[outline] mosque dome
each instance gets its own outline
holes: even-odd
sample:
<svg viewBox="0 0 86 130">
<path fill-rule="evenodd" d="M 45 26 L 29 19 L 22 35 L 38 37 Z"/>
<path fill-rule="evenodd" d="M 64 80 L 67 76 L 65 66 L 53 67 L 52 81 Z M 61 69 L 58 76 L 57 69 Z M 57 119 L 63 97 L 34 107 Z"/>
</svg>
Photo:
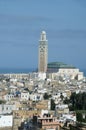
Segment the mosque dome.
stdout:
<svg viewBox="0 0 86 130">
<path fill-rule="evenodd" d="M 52 72 L 56 72 L 60 69 L 74 69 L 76 68 L 72 65 L 69 65 L 62 62 L 50 62 L 52 63 L 48 63 L 47 68 L 47 70 Z"/>
</svg>

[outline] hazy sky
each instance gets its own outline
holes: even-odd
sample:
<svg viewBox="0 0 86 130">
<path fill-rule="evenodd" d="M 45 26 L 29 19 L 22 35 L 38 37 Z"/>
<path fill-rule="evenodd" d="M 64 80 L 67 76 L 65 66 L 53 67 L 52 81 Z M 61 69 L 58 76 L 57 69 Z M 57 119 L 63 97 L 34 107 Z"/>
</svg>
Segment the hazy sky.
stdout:
<svg viewBox="0 0 86 130">
<path fill-rule="evenodd" d="M 38 65 L 38 48 L 40 36 L 41 31 L 44 30 L 46 31 L 48 42 L 48 62 L 51 62 L 58 61 L 73 65 L 79 68 L 86 68 L 86 0 L 0 0 L 0 67 L 23 68 L 36 68 Z"/>
</svg>

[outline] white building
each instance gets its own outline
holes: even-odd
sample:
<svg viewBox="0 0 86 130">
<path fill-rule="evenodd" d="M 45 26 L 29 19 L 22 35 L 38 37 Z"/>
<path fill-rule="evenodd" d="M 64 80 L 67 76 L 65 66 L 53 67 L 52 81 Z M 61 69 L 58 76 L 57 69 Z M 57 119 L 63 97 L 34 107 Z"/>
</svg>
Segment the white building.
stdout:
<svg viewBox="0 0 86 130">
<path fill-rule="evenodd" d="M 36 91 L 40 94 L 48 93 L 46 92 L 49 91 L 45 88 L 40 88 Z"/>
<path fill-rule="evenodd" d="M 43 94 L 34 93 L 35 94 L 31 93 L 33 94 L 30 94 L 30 100 L 35 101 L 39 101 L 43 99 Z"/>
<path fill-rule="evenodd" d="M 63 117 L 67 119 L 65 120 L 68 120 L 76 122 L 76 115 L 70 114 L 63 114 Z"/>
<path fill-rule="evenodd" d="M 29 98 L 29 92 L 25 91 L 24 91 L 22 92 L 21 93 L 21 100 L 28 100 Z"/>
<path fill-rule="evenodd" d="M 4 95 L 4 100 L 9 101 L 15 98 L 14 94 L 8 94 Z"/>
<path fill-rule="evenodd" d="M 49 71 L 48 77 L 51 77 L 53 79 L 57 79 L 59 75 L 60 76 L 61 76 L 65 78 L 66 79 L 70 78 L 71 79 L 77 78 L 77 80 L 79 80 L 83 79 L 83 72 L 80 72 L 79 69 L 74 67 L 75 66 L 65 64 L 61 62 L 52 62 L 48 64 L 48 73 Z"/>
<path fill-rule="evenodd" d="M 13 116 L 11 115 L 0 115 L 0 127 L 12 127 L 13 125 Z"/>
<path fill-rule="evenodd" d="M 12 113 L 13 110 L 16 110 L 16 106 L 14 105 L 5 104 L 1 104 L 0 107 L 0 114 L 8 114 Z"/>
<path fill-rule="evenodd" d="M 57 114 L 58 116 L 59 114 L 59 117 L 63 115 L 64 114 L 69 114 L 69 109 L 67 104 L 63 105 L 65 104 L 58 104 L 60 105 L 56 105 L 55 110 Z"/>
<path fill-rule="evenodd" d="M 46 78 L 46 73 L 40 73 L 42 72 L 38 73 L 38 76 L 39 80 L 45 80 Z"/>
</svg>

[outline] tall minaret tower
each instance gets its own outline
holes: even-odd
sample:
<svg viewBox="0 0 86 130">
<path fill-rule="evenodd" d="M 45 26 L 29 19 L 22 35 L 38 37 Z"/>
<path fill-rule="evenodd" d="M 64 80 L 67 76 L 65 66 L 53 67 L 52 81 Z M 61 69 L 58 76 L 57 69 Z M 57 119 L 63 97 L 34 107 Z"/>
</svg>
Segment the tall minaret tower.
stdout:
<svg viewBox="0 0 86 130">
<path fill-rule="evenodd" d="M 38 68 L 38 72 L 46 72 L 47 71 L 47 67 L 48 55 L 48 41 L 46 39 L 46 33 L 47 32 L 43 31 L 42 30 L 39 42 L 39 59 Z"/>
</svg>

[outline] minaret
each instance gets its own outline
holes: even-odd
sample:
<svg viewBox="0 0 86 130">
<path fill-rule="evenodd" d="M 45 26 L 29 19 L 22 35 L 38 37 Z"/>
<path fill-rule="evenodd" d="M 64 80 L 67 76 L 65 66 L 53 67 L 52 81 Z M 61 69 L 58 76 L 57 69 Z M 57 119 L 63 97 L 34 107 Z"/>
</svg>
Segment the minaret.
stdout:
<svg viewBox="0 0 86 130">
<path fill-rule="evenodd" d="M 38 68 L 38 72 L 46 72 L 47 71 L 47 67 L 48 55 L 48 41 L 46 39 L 46 33 L 47 32 L 43 31 L 42 30 L 39 42 L 39 59 Z"/>
</svg>

